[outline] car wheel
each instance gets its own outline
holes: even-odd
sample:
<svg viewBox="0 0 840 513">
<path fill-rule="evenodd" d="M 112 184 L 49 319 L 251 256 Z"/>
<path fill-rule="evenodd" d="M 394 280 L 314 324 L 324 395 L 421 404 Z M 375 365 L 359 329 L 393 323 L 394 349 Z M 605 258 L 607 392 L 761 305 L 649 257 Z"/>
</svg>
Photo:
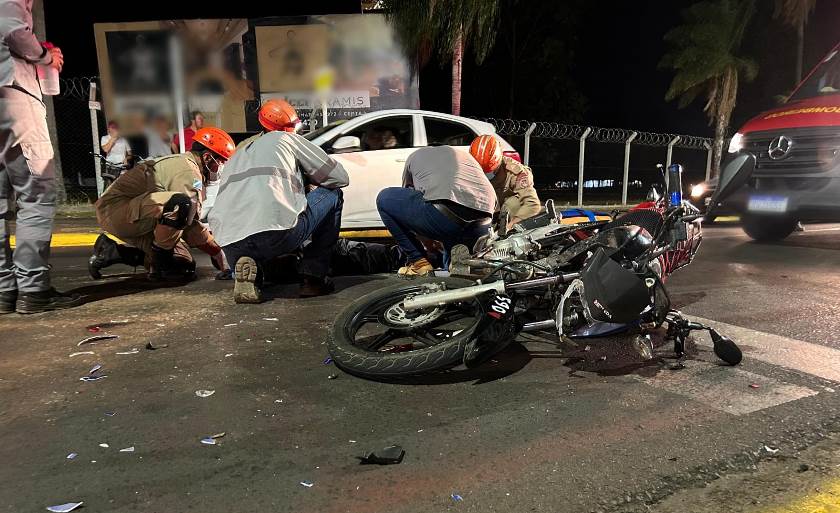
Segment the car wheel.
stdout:
<svg viewBox="0 0 840 513">
<path fill-rule="evenodd" d="M 783 216 L 744 214 L 742 217 L 742 227 L 745 233 L 754 240 L 761 242 L 768 242 L 779 241 L 784 239 L 793 232 L 796 227 L 798 220 L 789 216 Z"/>
</svg>

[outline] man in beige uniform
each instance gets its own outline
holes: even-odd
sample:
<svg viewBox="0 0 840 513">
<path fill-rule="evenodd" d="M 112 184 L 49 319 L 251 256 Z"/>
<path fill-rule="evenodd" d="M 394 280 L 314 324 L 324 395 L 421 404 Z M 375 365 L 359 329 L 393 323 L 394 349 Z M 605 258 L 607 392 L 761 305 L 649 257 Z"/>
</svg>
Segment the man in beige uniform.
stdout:
<svg viewBox="0 0 840 513">
<path fill-rule="evenodd" d="M 206 227 L 197 219 L 205 193 L 204 188 L 205 181 L 216 179 L 220 167 L 234 152 L 234 142 L 226 132 L 214 127 L 205 127 L 196 132 L 192 149 L 187 153 L 162 157 L 142 162 L 118 178 L 96 203 L 97 218 L 102 228 L 143 252 L 150 279 L 180 278 L 193 273 L 194 265 L 188 246 L 197 247 L 211 256 L 216 267 L 224 268 L 224 258 L 220 248 Z M 91 267 L 101 268 L 116 262 L 120 258 L 107 258 L 115 251 L 122 254 L 113 242 L 101 235 L 91 259 Z M 98 258 L 105 261 L 95 262 Z"/>
<path fill-rule="evenodd" d="M 534 185 L 534 177 L 529 167 L 503 155 L 497 139 L 491 135 L 479 135 L 470 146 L 470 153 L 478 162 L 492 185 L 498 199 L 499 211 L 508 213 L 508 228 L 519 222 L 539 214 L 542 207 Z"/>
</svg>

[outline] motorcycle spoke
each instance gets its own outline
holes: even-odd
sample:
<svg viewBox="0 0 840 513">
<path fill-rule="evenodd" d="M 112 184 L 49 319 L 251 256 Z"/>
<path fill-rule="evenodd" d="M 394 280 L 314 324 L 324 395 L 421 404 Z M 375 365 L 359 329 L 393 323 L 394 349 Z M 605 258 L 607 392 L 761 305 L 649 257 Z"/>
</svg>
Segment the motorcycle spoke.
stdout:
<svg viewBox="0 0 840 513">
<path fill-rule="evenodd" d="M 392 329 L 388 329 L 381 334 L 360 338 L 355 341 L 355 345 L 364 349 L 371 351 L 377 351 L 390 342 L 398 338 L 401 334 L 400 332 Z"/>
</svg>

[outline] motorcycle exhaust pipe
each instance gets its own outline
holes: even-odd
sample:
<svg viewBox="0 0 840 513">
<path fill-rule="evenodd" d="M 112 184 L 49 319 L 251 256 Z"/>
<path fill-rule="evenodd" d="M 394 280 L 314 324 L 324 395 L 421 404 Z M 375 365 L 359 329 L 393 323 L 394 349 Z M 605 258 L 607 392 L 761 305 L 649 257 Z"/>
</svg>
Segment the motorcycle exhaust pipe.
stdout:
<svg viewBox="0 0 840 513">
<path fill-rule="evenodd" d="M 468 300 L 476 297 L 488 291 L 494 291 L 500 293 L 505 292 L 505 284 L 502 280 L 490 283 L 426 294 L 418 295 L 407 299 L 403 301 L 403 306 L 406 311 L 411 311 L 436 307 Z"/>
</svg>

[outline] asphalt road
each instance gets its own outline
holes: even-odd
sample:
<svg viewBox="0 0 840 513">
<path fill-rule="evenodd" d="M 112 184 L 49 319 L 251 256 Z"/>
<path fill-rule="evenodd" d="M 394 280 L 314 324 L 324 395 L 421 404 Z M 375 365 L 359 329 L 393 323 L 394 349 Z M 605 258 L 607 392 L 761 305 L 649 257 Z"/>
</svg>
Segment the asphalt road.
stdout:
<svg viewBox="0 0 840 513">
<path fill-rule="evenodd" d="M 709 227 L 695 263 L 674 275 L 669 284 L 673 299 L 685 313 L 714 321 L 743 347 L 746 359 L 739 368 L 720 367 L 706 340 L 698 340 L 683 370 L 670 370 L 669 345 L 660 346 L 654 362 L 641 363 L 622 338 L 556 347 L 551 338 L 526 336 L 487 366 L 392 384 L 363 381 L 324 364 L 326 332 L 338 308 L 395 278 L 380 276 L 338 278 L 339 292 L 327 298 L 295 299 L 295 286 L 277 287 L 270 302 L 254 306 L 233 304 L 229 282 L 215 282 L 206 259 L 199 280 L 183 287 L 155 289 L 128 268 L 116 269 L 117 275 L 94 283 L 86 275 L 87 248 L 61 248 L 54 250 L 55 286 L 86 293 L 89 303 L 72 311 L 28 316 L 0 316 L 0 511 L 35 512 L 56 504 L 84 500 L 84 512 L 395 512 L 471 511 L 536 512 L 645 511 L 670 497 L 783 455 L 790 457 L 838 431 L 840 399 L 840 315 L 840 225 L 818 225 L 775 246 L 750 243 L 737 227 Z M 395 443 L 407 450 L 402 465 L 360 466 L 356 456 Z M 96 324 L 121 338 L 77 348 Z M 98 362 L 107 378 L 94 382 L 79 381 Z M 202 445 L 201 438 L 223 432 L 216 445 Z M 216 390 L 211 397 L 197 398 L 196 390 Z M 108 327 L 111 320 L 125 320 L 129 323 Z"/>
</svg>

